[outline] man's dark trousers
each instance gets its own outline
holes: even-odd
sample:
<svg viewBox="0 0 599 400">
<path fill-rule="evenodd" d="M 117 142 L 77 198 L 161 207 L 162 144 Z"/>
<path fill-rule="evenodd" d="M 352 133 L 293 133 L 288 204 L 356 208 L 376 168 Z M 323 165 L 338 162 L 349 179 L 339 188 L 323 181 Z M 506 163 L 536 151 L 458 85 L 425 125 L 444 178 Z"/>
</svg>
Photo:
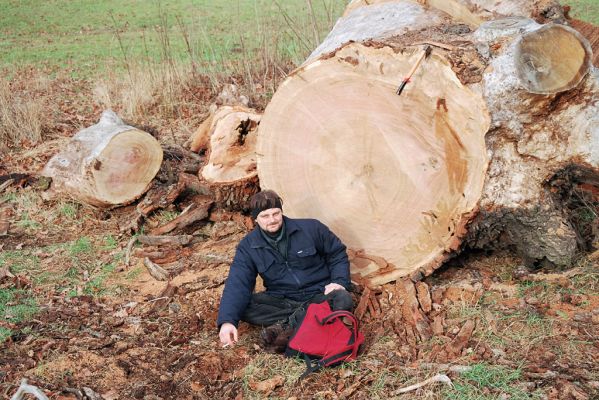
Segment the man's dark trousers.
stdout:
<svg viewBox="0 0 599 400">
<path fill-rule="evenodd" d="M 249 304 L 242 317 L 242 320 L 254 325 L 267 326 L 278 324 L 287 325 L 292 328 L 296 327 L 298 322 L 302 320 L 308 305 L 312 303 L 320 303 L 327 300 L 333 311 L 341 310 L 352 311 L 353 305 L 353 301 L 350 293 L 345 290 L 338 289 L 333 291 L 326 295 L 321 293 L 314 296 L 306 301 L 302 302 L 284 298 L 271 296 L 265 292 L 254 293 Z"/>
</svg>

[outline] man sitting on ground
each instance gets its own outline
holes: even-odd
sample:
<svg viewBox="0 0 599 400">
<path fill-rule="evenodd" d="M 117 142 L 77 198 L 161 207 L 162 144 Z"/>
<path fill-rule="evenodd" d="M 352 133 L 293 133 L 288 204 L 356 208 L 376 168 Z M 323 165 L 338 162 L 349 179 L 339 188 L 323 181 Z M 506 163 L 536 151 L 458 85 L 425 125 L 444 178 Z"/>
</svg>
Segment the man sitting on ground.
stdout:
<svg viewBox="0 0 599 400">
<path fill-rule="evenodd" d="M 332 310 L 351 310 L 353 304 L 351 296 L 347 291 L 350 286 L 349 264 L 345 245 L 322 223 L 314 219 L 292 219 L 283 215 L 281 198 L 272 190 L 258 192 L 250 200 L 252 215 L 257 224 L 254 230 L 244 237 L 239 244 L 225 284 L 218 315 L 219 338 L 223 346 L 233 345 L 238 339 L 237 325 L 240 320 L 252 324 L 270 328 L 262 332 L 266 346 L 278 340 L 278 351 L 283 351 L 287 341 L 280 337 L 287 338 L 304 314 L 308 304 L 329 301 Z M 265 292 L 253 293 L 258 274 L 263 280 Z"/>
</svg>

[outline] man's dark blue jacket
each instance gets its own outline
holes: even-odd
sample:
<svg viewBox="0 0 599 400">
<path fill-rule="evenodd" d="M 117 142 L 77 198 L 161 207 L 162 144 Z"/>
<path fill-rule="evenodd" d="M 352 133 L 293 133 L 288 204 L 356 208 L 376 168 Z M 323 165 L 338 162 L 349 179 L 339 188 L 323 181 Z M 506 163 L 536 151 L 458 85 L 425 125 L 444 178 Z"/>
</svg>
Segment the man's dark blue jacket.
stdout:
<svg viewBox="0 0 599 400">
<path fill-rule="evenodd" d="M 287 260 L 265 240 L 258 226 L 240 241 L 224 287 L 217 323 L 219 327 L 226 322 L 237 325 L 250 301 L 258 274 L 262 277 L 267 293 L 272 296 L 286 298 L 298 301 L 305 301 L 317 294 L 324 292 L 324 287 L 330 283 L 337 283 L 348 289 L 350 284 L 349 265 L 345 245 L 322 223 L 314 219 L 291 219 L 283 216 L 288 240 Z"/>
</svg>

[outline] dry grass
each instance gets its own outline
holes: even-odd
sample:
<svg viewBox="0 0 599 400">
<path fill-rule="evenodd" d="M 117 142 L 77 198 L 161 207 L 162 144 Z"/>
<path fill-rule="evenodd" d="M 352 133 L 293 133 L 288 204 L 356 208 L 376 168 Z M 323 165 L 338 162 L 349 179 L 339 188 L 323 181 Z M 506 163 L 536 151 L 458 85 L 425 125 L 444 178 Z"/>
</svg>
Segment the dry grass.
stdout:
<svg viewBox="0 0 599 400">
<path fill-rule="evenodd" d="M 44 113 L 44 102 L 43 98 L 30 95 L 27 93 L 18 92 L 13 90 L 10 83 L 4 80 L 0 80 L 0 153 L 3 147 L 13 147 L 18 146 L 25 142 L 36 143 L 40 142 L 43 138 L 44 120 L 48 118 Z"/>
<path fill-rule="evenodd" d="M 124 118 L 139 119 L 158 112 L 163 117 L 172 117 L 176 115 L 178 108 L 183 100 L 180 95 L 187 90 L 193 76 L 188 68 L 181 65 L 158 64 L 150 67 L 139 65 L 130 65 L 130 73 L 126 75 L 114 76 L 99 80 L 95 85 L 93 92 L 95 101 L 104 108 L 119 109 Z"/>
</svg>

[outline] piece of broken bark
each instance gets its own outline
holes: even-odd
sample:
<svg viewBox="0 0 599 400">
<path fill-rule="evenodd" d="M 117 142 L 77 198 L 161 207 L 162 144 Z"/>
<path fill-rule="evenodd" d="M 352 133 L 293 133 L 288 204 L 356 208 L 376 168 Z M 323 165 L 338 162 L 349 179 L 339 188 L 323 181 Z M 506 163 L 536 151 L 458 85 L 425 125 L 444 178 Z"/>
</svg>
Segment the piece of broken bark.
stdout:
<svg viewBox="0 0 599 400">
<path fill-rule="evenodd" d="M 369 288 L 365 287 L 363 291 L 358 304 L 354 312 L 355 315 L 358 320 L 362 320 L 363 316 L 366 311 L 369 304 L 369 301 L 371 292 Z"/>
<path fill-rule="evenodd" d="M 447 354 L 450 360 L 451 359 L 461 356 L 462 351 L 466 347 L 475 328 L 475 322 L 471 320 L 467 320 L 464 324 L 452 342 L 446 347 Z"/>
<path fill-rule="evenodd" d="M 424 313 L 420 309 L 415 287 L 412 281 L 408 279 L 402 279 L 397 281 L 396 286 L 398 290 L 398 296 L 403 300 L 403 304 L 401 306 L 402 317 L 404 321 L 415 329 L 419 336 L 420 340 L 426 340 L 431 337 L 432 333 L 428 319 Z"/>
</svg>

